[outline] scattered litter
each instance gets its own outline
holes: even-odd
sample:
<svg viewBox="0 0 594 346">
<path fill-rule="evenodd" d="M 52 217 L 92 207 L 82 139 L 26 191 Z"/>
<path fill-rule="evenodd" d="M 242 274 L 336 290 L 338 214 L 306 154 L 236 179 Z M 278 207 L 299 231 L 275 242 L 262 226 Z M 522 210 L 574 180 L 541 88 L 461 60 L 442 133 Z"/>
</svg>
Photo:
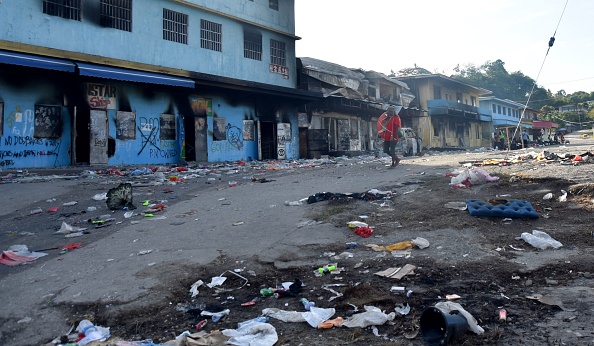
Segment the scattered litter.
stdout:
<svg viewBox="0 0 594 346">
<path fill-rule="evenodd" d="M 22 323 L 28 323 L 32 321 L 32 318 L 30 317 L 26 317 L 16 322 L 19 324 Z"/>
<path fill-rule="evenodd" d="M 97 201 L 106 200 L 107 198 L 107 192 L 105 193 L 100 193 L 93 196 L 92 199 Z"/>
<path fill-rule="evenodd" d="M 356 234 L 363 238 L 367 238 L 371 236 L 373 232 L 371 228 L 367 227 L 357 227 L 354 232 Z"/>
<path fill-rule="evenodd" d="M 451 295 L 446 295 L 446 300 L 451 301 L 461 299 L 462 297 L 456 294 L 449 294 Z"/>
<path fill-rule="evenodd" d="M 288 206 L 299 206 L 303 204 L 299 201 L 285 201 L 285 205 Z"/>
<path fill-rule="evenodd" d="M 149 250 L 143 250 L 138 252 L 137 255 L 144 255 L 152 253 L 154 251 L 151 249 Z"/>
<path fill-rule="evenodd" d="M 109 210 L 118 210 L 126 208 L 135 208 L 133 204 L 132 195 L 132 185 L 129 183 L 121 183 L 119 186 L 108 190 L 106 197 L 106 202 Z"/>
<path fill-rule="evenodd" d="M 478 325 L 478 323 L 476 319 L 458 303 L 450 301 L 440 302 L 434 305 L 439 309 L 448 314 L 454 310 L 458 310 L 467 320 L 469 329 L 476 334 L 484 334 L 484 329 Z"/>
<path fill-rule="evenodd" d="M 419 249 L 423 249 L 429 247 L 429 242 L 427 239 L 419 237 L 417 237 L 411 240 L 411 242 L 412 244 L 416 245 Z"/>
<path fill-rule="evenodd" d="M 351 221 L 347 223 L 347 227 L 355 229 L 361 227 L 368 227 L 370 226 L 366 223 L 359 221 Z"/>
<path fill-rule="evenodd" d="M 103 341 L 110 337 L 110 333 L 109 328 L 99 326 L 95 326 L 91 321 L 85 319 L 81 321 L 76 329 L 78 333 L 85 335 L 85 337 L 77 341 L 77 345 L 83 346 L 93 341 L 99 340 Z"/>
<path fill-rule="evenodd" d="M 533 230 L 531 234 L 527 232 L 523 232 L 521 235 L 521 239 L 522 239 L 531 245 L 535 247 L 543 250 L 551 247 L 557 249 L 564 245 L 551 237 L 547 233 L 537 230 Z"/>
<path fill-rule="evenodd" d="M 561 190 L 562 195 L 558 197 L 558 201 L 561 202 L 565 202 L 567 199 L 567 192 L 565 190 Z"/>
<path fill-rule="evenodd" d="M 244 221 L 239 221 L 234 223 L 231 225 L 236 226 L 243 225 L 244 223 Z"/>
<path fill-rule="evenodd" d="M 564 307 L 563 303 L 562 302 L 559 298 L 550 296 L 545 296 L 541 294 L 535 294 L 533 295 L 527 296 L 526 298 L 539 301 L 540 302 L 547 305 L 553 306 L 557 306 L 563 310 L 565 311 L 572 312 L 577 310 L 575 309 L 571 309 Z"/>
<path fill-rule="evenodd" d="M 548 193 L 543 196 L 543 200 L 549 200 L 553 198 L 553 194 L 552 193 Z"/>
<path fill-rule="evenodd" d="M 365 328 L 369 326 L 378 325 L 383 325 L 389 321 L 393 321 L 395 317 L 395 312 L 391 312 L 390 314 L 386 314 L 376 307 L 370 306 L 364 306 L 365 311 L 361 313 L 355 314 L 345 320 L 340 326 L 352 328 Z"/>
<path fill-rule="evenodd" d="M 33 215 L 41 213 L 43 213 L 43 210 L 40 208 L 36 208 L 38 209 L 31 210 L 30 214 Z"/>
<path fill-rule="evenodd" d="M 402 306 L 398 307 L 395 308 L 395 312 L 396 312 L 402 315 L 408 315 L 406 314 L 410 313 L 411 308 L 407 302 L 406 306 Z"/>
<path fill-rule="evenodd" d="M 39 252 L 30 252 L 26 245 L 12 245 L 5 251 L 3 251 L 0 257 L 0 263 L 9 266 L 14 266 L 27 263 L 28 262 L 33 261 L 39 258 L 47 255 L 47 253 Z"/>
<path fill-rule="evenodd" d="M 403 278 L 405 276 L 414 274 L 414 271 L 417 267 L 411 264 L 407 264 L 402 267 L 394 268 L 389 268 L 385 270 L 378 272 L 375 273 L 375 275 L 399 280 Z"/>
<path fill-rule="evenodd" d="M 260 322 L 252 322 L 243 325 L 235 329 L 224 329 L 221 333 L 229 338 L 226 344 L 245 346 L 273 346 L 278 340 L 278 336 L 275 328 L 271 324 Z"/>
<path fill-rule="evenodd" d="M 449 202 L 445 204 L 444 207 L 463 211 L 467 209 L 467 205 L 466 202 Z"/>
<path fill-rule="evenodd" d="M 201 280 L 199 280 L 192 284 L 192 285 L 189 291 L 192 295 L 191 297 L 193 298 L 197 296 L 199 293 L 198 288 L 204 284 L 205 283 Z"/>
<path fill-rule="evenodd" d="M 63 203 L 63 206 L 73 206 L 77 204 L 77 201 L 71 201 L 73 202 L 69 202 Z"/>
<path fill-rule="evenodd" d="M 343 294 L 336 291 L 328 287 L 328 285 L 324 285 L 322 288 L 336 295 L 328 299 L 328 301 L 331 301 L 338 298 L 343 296 Z"/>
</svg>

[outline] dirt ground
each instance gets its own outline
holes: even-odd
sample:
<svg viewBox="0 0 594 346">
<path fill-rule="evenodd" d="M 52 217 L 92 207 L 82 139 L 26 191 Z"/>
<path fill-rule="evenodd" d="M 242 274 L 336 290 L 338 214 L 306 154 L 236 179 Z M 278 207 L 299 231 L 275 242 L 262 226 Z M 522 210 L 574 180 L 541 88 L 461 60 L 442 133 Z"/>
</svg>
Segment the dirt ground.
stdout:
<svg viewBox="0 0 594 346">
<path fill-rule="evenodd" d="M 308 246 L 297 251 L 309 254 L 311 265 L 293 266 L 290 252 L 273 262 L 264 262 L 256 256 L 248 260 L 238 260 L 228 255 L 221 255 L 215 263 L 199 268 L 180 265 L 157 268 L 161 273 L 160 299 L 135 309 L 120 310 L 106 306 L 71 306 L 72 324 L 89 317 L 98 325 L 110 326 L 112 335 L 123 340 L 152 339 L 156 344 L 171 340 L 183 330 L 195 331 L 195 325 L 206 317 L 198 315 L 202 310 L 215 311 L 230 309 L 231 313 L 216 324 L 209 320 L 202 330 L 208 331 L 237 328 L 237 323 L 259 316 L 266 307 L 292 311 L 305 311 L 298 298 L 304 297 L 315 302 L 317 307 L 337 309 L 335 315 L 346 319 L 368 306 L 377 307 L 387 314 L 408 303 L 411 309 L 407 315 L 397 314 L 393 321 L 376 327 L 357 328 L 337 327 L 317 331 L 306 323 L 288 323 L 270 319 L 278 334 L 278 345 L 425 345 L 418 325 L 422 311 L 454 293 L 461 297 L 458 301 L 486 331 L 480 335 L 469 332 L 449 344 L 464 345 L 594 345 L 593 313 L 594 307 L 593 251 L 594 184 L 589 184 L 593 164 L 569 165 L 557 162 L 543 163 L 527 160 L 507 166 L 491 165 L 479 167 L 499 180 L 456 190 L 449 184 L 451 178 L 440 173 L 444 167 L 433 167 L 424 172 L 411 172 L 405 181 L 377 189 L 393 192 L 393 197 L 387 201 L 367 201 L 355 199 L 330 200 L 304 205 L 312 221 L 331 223 L 344 230 L 344 240 L 331 246 Z M 446 207 L 446 203 L 488 198 L 529 200 L 539 215 L 538 219 L 511 219 L 470 216 L 469 212 Z M 412 248 L 409 257 L 397 257 L 387 251 L 373 251 L 368 244 L 388 245 L 422 236 L 431 243 L 426 249 Z M 559 249 L 538 250 L 520 238 L 521 232 L 544 231 L 564 245 Z M 259 290 L 297 280 L 303 283 L 302 291 L 295 297 L 262 297 Z M 199 278 L 206 282 L 224 273 L 228 279 L 222 287 L 229 290 L 222 292 L 202 286 L 198 296 L 192 299 L 187 290 Z M 405 265 L 416 265 L 414 273 L 397 280 L 375 275 L 378 271 Z M 367 222 L 373 229 L 372 237 L 362 238 L 345 225 L 354 220 Z M 342 269 L 335 273 L 319 276 L 314 275 L 317 268 L 334 262 Z M 405 292 L 390 292 L 391 286 L 404 286 Z M 498 314 L 501 309 L 507 310 L 507 320 L 501 321 Z M 557 200 L 563 190 L 568 192 L 566 201 Z M 350 258 L 334 259 L 344 252 L 352 253 Z M 553 199 L 543 200 L 546 193 L 553 193 Z M 435 158 L 415 158 L 419 163 Z M 241 305 L 254 300 L 254 306 Z"/>
</svg>

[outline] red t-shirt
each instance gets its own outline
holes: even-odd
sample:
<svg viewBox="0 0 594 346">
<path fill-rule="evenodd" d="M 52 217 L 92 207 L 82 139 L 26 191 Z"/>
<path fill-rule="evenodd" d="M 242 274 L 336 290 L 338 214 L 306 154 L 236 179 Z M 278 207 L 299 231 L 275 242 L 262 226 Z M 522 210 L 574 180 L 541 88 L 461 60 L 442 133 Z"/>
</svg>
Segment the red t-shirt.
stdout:
<svg viewBox="0 0 594 346">
<path fill-rule="evenodd" d="M 397 114 L 387 120 L 387 123 L 384 124 L 386 117 L 387 119 L 387 114 L 383 113 L 378 120 L 378 131 L 380 131 L 380 136 L 386 141 L 399 140 L 398 131 L 401 127 L 401 119 Z"/>
</svg>

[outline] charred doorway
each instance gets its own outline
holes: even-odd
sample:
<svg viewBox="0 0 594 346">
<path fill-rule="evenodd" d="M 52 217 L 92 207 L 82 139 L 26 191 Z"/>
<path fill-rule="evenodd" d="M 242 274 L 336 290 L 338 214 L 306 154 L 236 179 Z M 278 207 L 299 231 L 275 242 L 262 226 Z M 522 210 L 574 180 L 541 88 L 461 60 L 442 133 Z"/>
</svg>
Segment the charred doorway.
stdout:
<svg viewBox="0 0 594 346">
<path fill-rule="evenodd" d="M 89 109 L 84 110 L 80 111 L 75 108 L 74 117 L 74 126 L 75 130 L 74 137 L 75 148 L 74 157 L 74 165 L 90 165 L 90 113 Z"/>
<path fill-rule="evenodd" d="M 192 114 L 183 116 L 184 124 L 184 132 L 185 136 L 184 140 L 185 152 L 185 160 L 191 162 L 196 161 L 196 152 L 195 141 L 196 137 L 195 132 L 195 118 Z"/>
<path fill-rule="evenodd" d="M 272 122 L 258 121 L 258 131 L 259 153 L 259 160 L 277 160 L 277 155 L 276 144 L 277 134 L 276 123 Z"/>
</svg>

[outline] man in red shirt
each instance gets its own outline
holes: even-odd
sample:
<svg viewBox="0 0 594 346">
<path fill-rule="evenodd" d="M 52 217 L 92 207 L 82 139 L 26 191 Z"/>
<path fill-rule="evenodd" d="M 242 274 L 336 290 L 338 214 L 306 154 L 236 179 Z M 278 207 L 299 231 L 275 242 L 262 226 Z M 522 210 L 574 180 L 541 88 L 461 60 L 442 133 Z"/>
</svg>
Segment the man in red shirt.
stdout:
<svg viewBox="0 0 594 346">
<path fill-rule="evenodd" d="M 384 152 L 388 153 L 392 157 L 392 162 L 390 168 L 394 168 L 400 162 L 400 158 L 396 155 L 396 145 L 399 139 L 399 131 L 401 128 L 401 120 L 399 116 L 396 112 L 394 106 L 389 106 L 386 112 L 379 117 L 378 124 L 379 129 L 378 133 L 384 140 Z"/>
</svg>

